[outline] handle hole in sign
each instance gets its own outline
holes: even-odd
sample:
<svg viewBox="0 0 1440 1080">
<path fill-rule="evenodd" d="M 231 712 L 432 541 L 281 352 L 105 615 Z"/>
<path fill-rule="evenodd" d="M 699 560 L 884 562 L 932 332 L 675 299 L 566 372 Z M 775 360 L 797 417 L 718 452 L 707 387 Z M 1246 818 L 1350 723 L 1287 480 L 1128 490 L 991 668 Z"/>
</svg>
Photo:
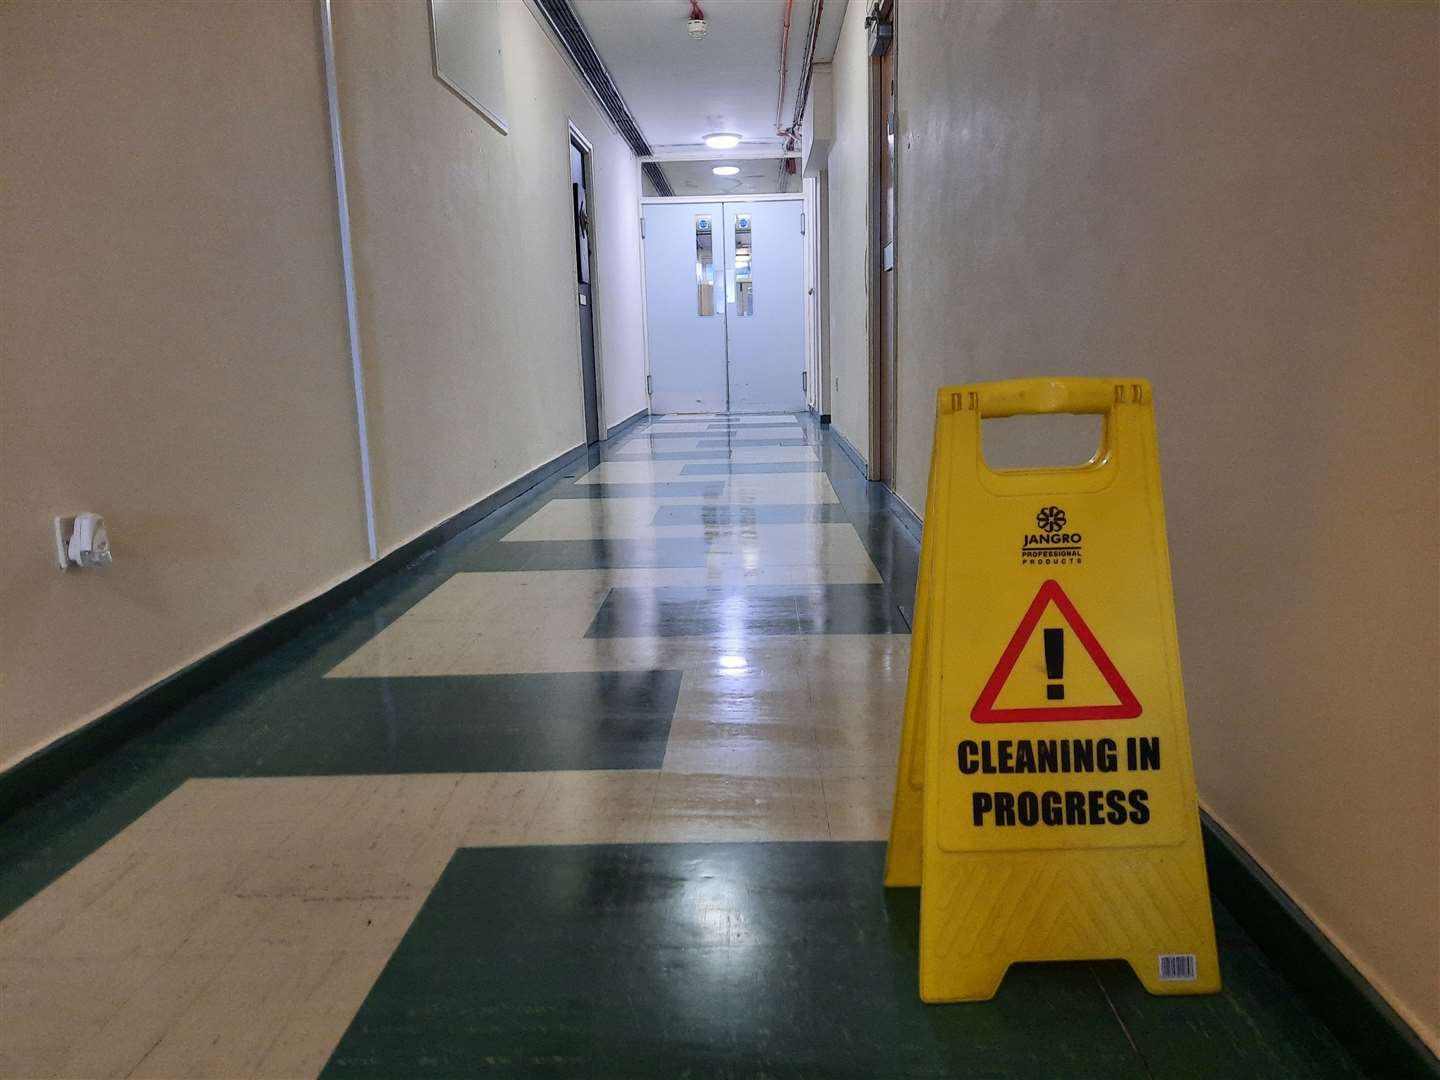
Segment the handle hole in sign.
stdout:
<svg viewBox="0 0 1440 1080">
<path fill-rule="evenodd" d="M 1103 451 L 1104 416 L 1096 414 L 1071 414 L 1056 413 L 983 419 L 981 430 L 982 452 L 986 464 L 993 470 L 1071 468 L 1087 465 Z"/>
</svg>

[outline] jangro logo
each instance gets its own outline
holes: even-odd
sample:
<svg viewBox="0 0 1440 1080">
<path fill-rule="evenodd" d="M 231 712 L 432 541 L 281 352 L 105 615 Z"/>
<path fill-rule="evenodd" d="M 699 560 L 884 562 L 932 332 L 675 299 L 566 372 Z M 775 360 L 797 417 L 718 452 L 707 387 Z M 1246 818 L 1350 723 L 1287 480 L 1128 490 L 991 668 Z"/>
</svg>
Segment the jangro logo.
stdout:
<svg viewBox="0 0 1440 1080">
<path fill-rule="evenodd" d="M 1052 505 L 1041 509 L 1036 515 L 1036 522 L 1040 531 L 1047 533 L 1057 532 L 1063 529 L 1068 521 L 1064 509 Z"/>
<path fill-rule="evenodd" d="M 1022 564 L 1031 565 L 1080 564 L 1082 555 L 1082 534 L 1076 531 L 1065 531 L 1069 519 L 1064 509 L 1054 505 L 1041 507 L 1034 517 L 1038 532 L 1024 534 L 1021 550 Z"/>
</svg>

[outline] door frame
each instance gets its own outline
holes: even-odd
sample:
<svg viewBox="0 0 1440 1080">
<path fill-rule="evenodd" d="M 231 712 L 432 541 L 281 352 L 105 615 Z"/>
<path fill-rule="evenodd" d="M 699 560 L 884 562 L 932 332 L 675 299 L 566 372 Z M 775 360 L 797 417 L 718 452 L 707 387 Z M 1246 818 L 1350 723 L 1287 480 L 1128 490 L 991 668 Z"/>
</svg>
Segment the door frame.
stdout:
<svg viewBox="0 0 1440 1080">
<path fill-rule="evenodd" d="M 672 194 L 666 197 L 659 194 L 645 194 L 645 166 L 673 161 L 725 161 L 731 158 L 769 158 L 791 157 L 801 160 L 801 155 L 775 147 L 737 147 L 732 150 L 681 150 L 666 154 L 648 154 L 635 158 L 635 190 L 639 222 L 639 280 L 645 282 L 645 207 L 652 203 L 738 203 L 773 202 L 784 199 L 805 199 L 805 185 L 802 179 L 800 191 L 768 194 Z M 655 404 L 651 397 L 652 371 L 649 361 L 649 312 L 645 303 L 645 290 L 642 286 L 638 312 L 641 319 L 641 340 L 645 356 L 645 405 L 650 412 L 654 412 Z M 808 231 L 812 224 L 806 216 L 805 227 Z"/>
<path fill-rule="evenodd" d="M 883 83 L 884 57 L 868 58 L 868 171 L 867 226 L 868 266 L 869 436 L 868 479 L 884 483 L 893 489 L 897 438 L 898 292 L 894 284 L 899 270 L 900 254 L 897 240 L 899 215 L 898 180 L 900 166 L 899 131 L 895 132 L 895 152 L 891 161 L 891 187 L 895 197 L 892 241 L 892 267 L 888 272 L 884 266 L 884 226 L 886 209 L 882 181 L 882 162 L 885 152 L 886 124 Z M 879 16 L 894 27 L 887 53 L 892 65 L 892 113 L 898 118 L 898 84 L 899 62 L 898 3 L 893 0 L 874 0 Z M 890 319 L 887 335 L 881 294 L 888 290 Z"/>
<path fill-rule="evenodd" d="M 593 143 L 568 115 L 565 148 L 566 175 L 569 176 L 569 149 L 573 144 L 581 150 L 589 224 L 588 237 L 590 274 L 590 302 L 595 372 L 595 402 L 599 439 L 603 442 L 607 436 L 601 318 L 599 272 L 597 215 L 594 210 L 595 194 L 594 186 Z M 582 409 L 582 426 L 584 419 L 584 395 L 583 346 L 580 336 L 584 331 L 576 304 L 577 377 L 579 381 Z M 571 291 L 572 298 L 578 295 L 580 284 L 577 271 Z M 572 224 L 574 215 L 572 194 L 570 201 Z M 567 192 L 572 181 L 567 181 Z"/>
<path fill-rule="evenodd" d="M 822 369 L 827 333 L 827 310 L 825 304 L 824 237 L 825 210 L 822 201 L 821 176 L 805 176 L 801 184 L 806 200 L 804 225 L 807 286 L 806 304 L 807 312 L 806 339 L 807 347 L 806 366 L 807 378 L 806 395 L 807 407 L 818 416 L 825 416 L 823 393 L 826 377 Z"/>
<path fill-rule="evenodd" d="M 652 370 L 649 335 L 649 319 L 644 284 L 647 279 L 644 206 L 654 204 L 717 204 L 790 201 L 801 203 L 801 209 L 807 260 L 811 233 L 815 226 L 808 205 L 804 184 L 799 192 L 750 195 L 701 196 L 639 196 L 639 230 L 642 332 L 647 410 L 653 413 Z M 809 363 L 813 355 L 816 368 L 819 368 L 818 347 L 812 352 L 807 341 L 806 372 L 810 370 Z M 681 155 L 678 160 L 694 160 L 693 155 Z M 727 409 L 729 399 L 727 355 Z M 665 160 L 665 158 L 646 158 L 638 160 Z M 807 374 L 807 380 L 813 382 L 815 376 Z M 637 162 L 636 170 L 638 179 L 640 166 Z"/>
</svg>

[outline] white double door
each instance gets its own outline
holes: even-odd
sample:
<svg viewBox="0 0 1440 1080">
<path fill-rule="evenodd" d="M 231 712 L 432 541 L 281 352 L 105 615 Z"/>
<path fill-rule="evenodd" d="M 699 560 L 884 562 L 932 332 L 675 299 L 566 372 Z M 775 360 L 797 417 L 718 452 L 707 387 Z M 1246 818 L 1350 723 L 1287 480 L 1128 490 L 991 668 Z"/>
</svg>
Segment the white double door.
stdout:
<svg viewBox="0 0 1440 1080">
<path fill-rule="evenodd" d="M 803 199 L 796 199 L 743 202 L 648 203 L 644 207 L 647 328 L 652 412 L 767 412 L 804 410 L 805 337 Z"/>
</svg>

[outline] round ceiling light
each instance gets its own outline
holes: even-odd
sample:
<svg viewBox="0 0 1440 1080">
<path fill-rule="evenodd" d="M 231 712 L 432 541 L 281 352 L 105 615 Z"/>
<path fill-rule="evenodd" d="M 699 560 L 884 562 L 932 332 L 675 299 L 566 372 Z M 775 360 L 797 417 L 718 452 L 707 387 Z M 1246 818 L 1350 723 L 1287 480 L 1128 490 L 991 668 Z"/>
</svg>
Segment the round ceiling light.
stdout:
<svg viewBox="0 0 1440 1080">
<path fill-rule="evenodd" d="M 723 150 L 735 148 L 742 139 L 738 133 L 718 132 L 703 136 L 704 143 L 710 148 Z"/>
<path fill-rule="evenodd" d="M 739 167 L 731 165 L 725 165 L 721 166 L 717 166 L 712 169 L 713 174 L 719 176 L 732 176 L 737 175 L 740 171 Z"/>
</svg>

